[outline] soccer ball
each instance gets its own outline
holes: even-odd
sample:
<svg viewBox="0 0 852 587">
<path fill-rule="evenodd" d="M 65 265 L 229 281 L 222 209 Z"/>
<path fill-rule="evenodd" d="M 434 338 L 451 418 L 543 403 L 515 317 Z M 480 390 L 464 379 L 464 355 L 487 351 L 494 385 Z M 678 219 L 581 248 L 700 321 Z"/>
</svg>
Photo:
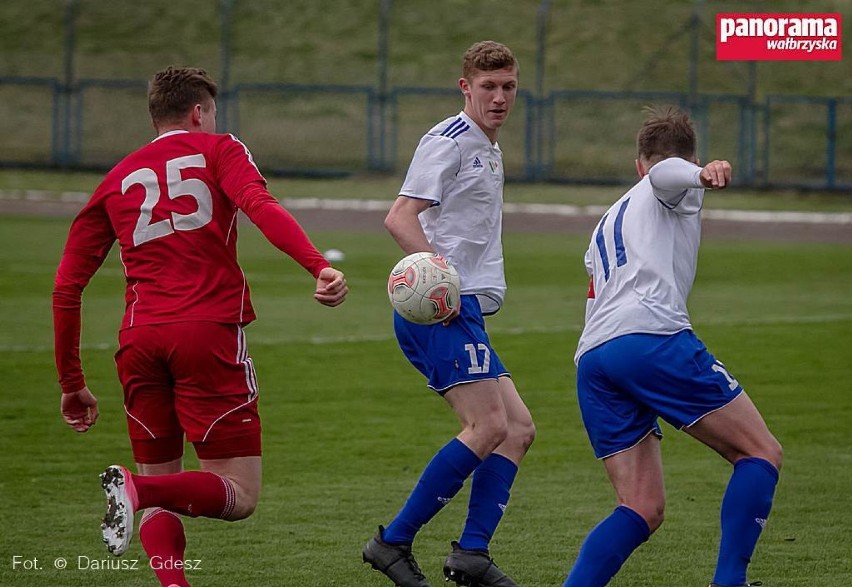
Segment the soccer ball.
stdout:
<svg viewBox="0 0 852 587">
<path fill-rule="evenodd" d="M 391 272 L 388 281 L 388 295 L 394 309 L 404 318 L 414 323 L 424 325 L 434 324 L 444 321 L 460 306 L 460 282 L 456 270 L 441 256 L 428 252 L 418 252 L 405 257 L 397 263 Z"/>
</svg>

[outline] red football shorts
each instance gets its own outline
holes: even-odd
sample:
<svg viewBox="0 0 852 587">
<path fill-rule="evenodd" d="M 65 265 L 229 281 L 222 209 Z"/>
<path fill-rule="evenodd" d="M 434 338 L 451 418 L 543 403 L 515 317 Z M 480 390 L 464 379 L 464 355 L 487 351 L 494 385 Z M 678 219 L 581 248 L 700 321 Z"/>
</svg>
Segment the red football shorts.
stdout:
<svg viewBox="0 0 852 587">
<path fill-rule="evenodd" d="M 245 333 L 240 325 L 195 321 L 132 327 L 119 332 L 119 349 L 115 357 L 118 373 L 124 392 L 124 404 L 135 462 L 153 464 L 175 460 L 183 455 L 184 436 L 194 444 L 197 455 L 201 460 L 261 455 L 261 425 L 257 407 L 258 389 L 252 360 L 248 355 Z"/>
</svg>

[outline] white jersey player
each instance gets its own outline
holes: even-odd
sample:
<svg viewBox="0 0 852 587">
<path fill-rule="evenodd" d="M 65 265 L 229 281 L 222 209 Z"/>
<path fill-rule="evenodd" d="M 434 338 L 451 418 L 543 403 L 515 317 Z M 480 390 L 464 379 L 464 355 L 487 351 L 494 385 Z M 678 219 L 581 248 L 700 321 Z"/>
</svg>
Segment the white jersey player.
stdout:
<svg viewBox="0 0 852 587">
<path fill-rule="evenodd" d="M 462 431 L 435 454 L 400 512 L 363 549 L 363 559 L 401 587 L 426 587 L 430 586 L 413 557 L 411 548 L 416 534 L 459 491 L 467 477 L 473 476 L 468 518 L 458 542 L 454 542 L 443 569 L 445 578 L 461 585 L 512 587 L 517 585 L 493 563 L 488 552 L 489 542 L 505 510 L 518 465 L 532 442 L 535 431 L 531 416 L 488 338 L 483 316 L 500 310 L 506 290 L 501 239 L 503 184 L 502 154 L 497 143 L 498 132 L 512 109 L 517 92 L 518 66 L 510 50 L 502 44 L 486 41 L 474 44 L 465 54 L 459 86 L 465 100 L 464 110 L 433 127 L 419 143 L 400 193 L 384 223 L 405 254 L 423 251 L 438 253 L 458 270 L 462 293 L 459 311 L 443 324 L 417 326 L 394 314 L 394 328 L 400 347 L 413 366 L 422 372 L 431 387 L 451 405 L 462 425 Z"/>
<path fill-rule="evenodd" d="M 591 278 L 585 326 L 576 351 L 578 403 L 595 455 L 603 462 L 618 499 L 618 507 L 589 533 L 563 587 L 604 587 L 624 562 L 662 524 L 665 501 L 658 416 L 699 440 L 734 465 L 721 510 L 722 537 L 712 587 L 747 587 L 746 568 L 770 511 L 782 458 L 781 448 L 740 384 L 693 333 L 686 304 L 695 277 L 700 236 L 700 216 L 705 188 L 724 189 L 731 181 L 731 165 L 726 161 L 714 161 L 700 168 L 695 157 L 695 135 L 687 115 L 673 108 L 653 111 L 639 133 L 637 169 L 642 179 L 607 211 L 593 232 L 584 263 Z"/>
</svg>

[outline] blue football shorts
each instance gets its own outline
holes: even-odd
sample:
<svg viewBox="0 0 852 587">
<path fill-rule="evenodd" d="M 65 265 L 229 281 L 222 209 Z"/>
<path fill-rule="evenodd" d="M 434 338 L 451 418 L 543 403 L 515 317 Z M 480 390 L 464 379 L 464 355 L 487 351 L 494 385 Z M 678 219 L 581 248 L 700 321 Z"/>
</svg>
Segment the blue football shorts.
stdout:
<svg viewBox="0 0 852 587">
<path fill-rule="evenodd" d="M 484 318 L 477 298 L 473 295 L 463 295 L 461 299 L 460 314 L 448 324 L 420 325 L 409 322 L 394 311 L 394 329 L 400 347 L 406 357 L 428 380 L 428 386 L 443 396 L 449 389 L 457 385 L 509 375 L 497 354 L 492 348 L 486 331 Z"/>
<path fill-rule="evenodd" d="M 596 457 L 602 459 L 624 451 L 636 445 L 650 433 L 663 437 L 656 417 L 660 417 L 678 429 L 690 426 L 706 415 L 727 405 L 744 390 L 690 329 L 672 335 L 628 334 L 611 340 L 583 354 L 579 360 L 577 372 L 578 400 L 583 420 Z"/>
</svg>

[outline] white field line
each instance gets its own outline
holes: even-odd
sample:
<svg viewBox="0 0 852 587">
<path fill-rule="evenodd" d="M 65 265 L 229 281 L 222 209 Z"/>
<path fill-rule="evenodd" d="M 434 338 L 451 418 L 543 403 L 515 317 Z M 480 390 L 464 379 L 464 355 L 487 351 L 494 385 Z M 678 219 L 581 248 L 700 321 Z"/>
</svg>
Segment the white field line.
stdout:
<svg viewBox="0 0 852 587">
<path fill-rule="evenodd" d="M 0 190 L 0 200 L 16 200 L 34 202 L 68 202 L 84 204 L 89 198 L 91 194 L 86 192 L 58 192 L 35 190 Z"/>
<path fill-rule="evenodd" d="M 334 336 L 253 336 L 248 332 L 249 346 L 268 346 L 284 344 L 309 344 L 313 345 L 360 344 L 391 341 L 395 339 L 393 333 Z M 699 327 L 704 326 L 767 326 L 785 324 L 820 324 L 841 321 L 852 321 L 852 313 L 803 316 L 779 316 L 752 320 L 726 319 L 704 320 L 699 323 Z M 497 327 L 488 329 L 490 335 L 511 336 L 519 336 L 531 334 L 549 334 L 578 333 L 583 329 L 581 324 L 568 324 L 563 326 L 543 327 Z M 0 345 L 0 353 L 26 353 L 53 352 L 53 346 L 17 344 L 19 345 Z M 100 342 L 81 345 L 82 350 L 117 350 L 117 342 Z"/>
<path fill-rule="evenodd" d="M 726 210 L 704 210 L 703 217 L 707 219 L 741 222 L 791 223 L 836 224 L 852 224 L 852 213 L 772 211 Z M 333 199 L 307 198 L 281 199 L 282 205 L 289 209 L 297 209 L 349 211 L 388 211 L 392 202 L 383 200 Z M 556 204 L 517 203 L 505 203 L 503 208 L 504 214 L 514 214 L 518 213 L 540 215 L 570 217 L 599 216 L 606 212 L 608 206 L 583 206 Z"/>
<path fill-rule="evenodd" d="M 704 210 L 703 217 L 707 219 L 741 222 L 790 223 L 825 224 L 852 224 L 852 213 L 844 212 L 752 211 L 748 210 Z M 307 198 L 285 198 L 280 200 L 283 206 L 292 210 L 320 210 L 364 212 L 385 211 L 389 210 L 392 200 Z M 569 217 L 600 216 L 607 210 L 607 206 L 581 206 L 561 204 L 511 203 L 504 203 L 504 214 L 513 214 L 517 213 Z M 83 192 L 50 192 L 35 190 L 0 190 L 0 200 L 51 201 L 86 203 L 90 194 Z"/>
<path fill-rule="evenodd" d="M 702 214 L 703 218 L 707 219 L 743 222 L 795 223 L 820 224 L 852 224 L 852 213 L 789 212 L 780 212 L 736 210 L 705 210 Z"/>
</svg>

